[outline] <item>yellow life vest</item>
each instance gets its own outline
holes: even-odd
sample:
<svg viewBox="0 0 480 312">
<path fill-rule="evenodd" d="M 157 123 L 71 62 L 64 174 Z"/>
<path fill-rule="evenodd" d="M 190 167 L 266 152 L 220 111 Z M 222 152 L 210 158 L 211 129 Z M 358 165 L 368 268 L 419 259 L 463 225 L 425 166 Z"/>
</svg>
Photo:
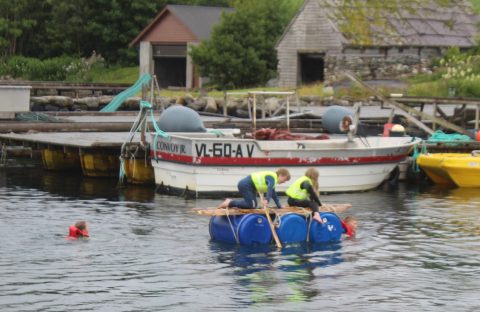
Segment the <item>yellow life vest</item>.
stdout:
<svg viewBox="0 0 480 312">
<path fill-rule="evenodd" d="M 274 184 L 273 189 L 277 184 L 278 179 L 276 173 L 272 171 L 264 171 L 262 172 L 256 172 L 251 174 L 251 177 L 257 191 L 263 193 L 267 192 L 268 188 L 268 186 L 265 180 L 267 176 L 272 176 L 274 179 Z"/>
<path fill-rule="evenodd" d="M 311 179 L 306 176 L 303 176 L 298 179 L 287 189 L 286 194 L 291 198 L 299 200 L 304 200 L 309 199 L 309 194 L 307 190 L 301 188 L 301 184 L 306 181 L 308 181 L 313 187 L 313 183 Z"/>
</svg>

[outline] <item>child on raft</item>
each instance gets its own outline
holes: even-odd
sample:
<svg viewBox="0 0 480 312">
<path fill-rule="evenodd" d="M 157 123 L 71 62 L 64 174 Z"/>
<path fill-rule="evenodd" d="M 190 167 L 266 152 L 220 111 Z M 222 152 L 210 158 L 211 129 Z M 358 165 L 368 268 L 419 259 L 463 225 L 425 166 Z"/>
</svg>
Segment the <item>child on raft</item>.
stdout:
<svg viewBox="0 0 480 312">
<path fill-rule="evenodd" d="M 313 168 L 306 169 L 305 175 L 296 180 L 291 186 L 287 189 L 286 194 L 288 198 L 287 202 L 289 206 L 295 206 L 300 207 L 311 208 L 313 212 L 313 219 L 320 223 L 323 223 L 319 213 L 319 206 L 322 205 L 319 199 L 318 194 L 319 185 L 318 181 L 319 177 L 319 173 L 317 169 Z"/>
<path fill-rule="evenodd" d="M 67 238 L 69 239 L 88 238 L 89 238 L 88 226 L 87 225 L 86 221 L 80 220 L 82 221 L 77 221 L 75 224 L 70 226 L 69 229 L 69 234 Z"/>
<path fill-rule="evenodd" d="M 273 199 L 278 209 L 282 207 L 275 189 L 276 186 L 290 180 L 290 174 L 288 170 L 284 168 L 279 168 L 276 172 L 270 171 L 255 172 L 244 178 L 239 181 L 237 186 L 240 194 L 242 195 L 243 199 L 237 200 L 225 199 L 225 201 L 216 208 L 227 208 L 234 207 L 248 209 L 252 209 L 257 207 L 257 193 L 263 194 L 266 193 L 266 196 L 263 200 L 262 205 L 267 206 L 270 200 Z"/>
</svg>

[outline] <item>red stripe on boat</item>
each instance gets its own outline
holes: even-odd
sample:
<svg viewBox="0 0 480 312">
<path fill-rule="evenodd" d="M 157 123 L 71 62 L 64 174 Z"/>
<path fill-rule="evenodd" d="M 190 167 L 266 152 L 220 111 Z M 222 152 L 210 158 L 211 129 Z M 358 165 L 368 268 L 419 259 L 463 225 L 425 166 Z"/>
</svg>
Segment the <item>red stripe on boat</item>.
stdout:
<svg viewBox="0 0 480 312">
<path fill-rule="evenodd" d="M 283 166 L 290 165 L 350 165 L 399 162 L 405 159 L 407 155 L 381 156 L 349 157 L 321 157 L 312 159 L 304 158 L 266 158 L 232 157 L 194 157 L 186 155 L 182 155 L 160 152 L 157 151 L 157 158 L 152 150 L 151 155 L 152 159 L 157 160 L 173 162 L 194 165 L 240 165 L 266 165 L 270 166 L 275 165 Z"/>
</svg>

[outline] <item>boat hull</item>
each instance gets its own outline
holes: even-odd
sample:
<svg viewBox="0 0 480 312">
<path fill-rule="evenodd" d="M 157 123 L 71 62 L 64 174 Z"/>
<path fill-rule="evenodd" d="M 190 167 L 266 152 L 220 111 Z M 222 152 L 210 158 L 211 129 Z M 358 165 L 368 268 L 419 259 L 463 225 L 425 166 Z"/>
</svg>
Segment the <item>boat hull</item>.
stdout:
<svg viewBox="0 0 480 312">
<path fill-rule="evenodd" d="M 440 184 L 445 184 L 443 182 L 447 181 L 447 184 L 460 187 L 480 187 L 480 156 L 475 156 L 471 154 L 461 153 L 440 153 L 436 154 L 428 154 L 420 155 L 416 162 L 434 182 Z"/>
<path fill-rule="evenodd" d="M 436 184 L 447 186 L 455 186 L 456 184 L 448 174 L 442 167 L 442 164 L 446 156 L 451 154 L 422 154 L 416 159 L 417 163 L 422 169 L 429 178 Z"/>
<path fill-rule="evenodd" d="M 408 138 L 390 138 L 390 142 L 384 138 L 374 137 L 366 141 L 358 140 L 350 143 L 344 138 L 330 140 L 280 141 L 262 141 L 229 137 L 204 137 L 192 135 L 173 135 L 168 138 L 154 137 L 154 148 L 151 152 L 156 184 L 163 190 L 171 193 L 188 192 L 198 196 L 202 194 L 237 193 L 237 182 L 254 171 L 267 170 L 275 171 L 280 167 L 286 167 L 290 172 L 292 180 L 301 177 L 309 167 L 315 167 L 320 172 L 319 187 L 321 192 L 341 192 L 364 191 L 375 188 L 381 184 L 398 164 L 405 159 L 412 145 L 419 141 L 412 141 Z M 276 187 L 278 192 L 285 192 L 289 182 Z"/>
</svg>

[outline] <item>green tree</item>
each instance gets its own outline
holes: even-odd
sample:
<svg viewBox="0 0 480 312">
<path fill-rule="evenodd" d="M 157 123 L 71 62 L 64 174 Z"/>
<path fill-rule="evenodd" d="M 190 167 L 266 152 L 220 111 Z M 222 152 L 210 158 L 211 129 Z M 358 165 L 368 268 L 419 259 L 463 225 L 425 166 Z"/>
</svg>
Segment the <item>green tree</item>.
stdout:
<svg viewBox="0 0 480 312">
<path fill-rule="evenodd" d="M 0 59 L 4 59 L 11 56 L 16 55 L 21 47 L 21 39 L 25 34 L 27 32 L 32 30 L 36 25 L 36 20 L 30 17 L 32 12 L 32 7 L 33 1 L 29 0 L 18 0 L 14 1 L 10 0 L 0 0 Z"/>
<path fill-rule="evenodd" d="M 264 84 L 275 75 L 277 61 L 276 52 L 274 48 L 275 42 L 282 33 L 285 27 L 303 2 L 302 0 L 271 0 L 267 1 L 245 0 L 237 0 L 232 3 L 236 12 L 223 15 L 220 24 L 215 27 L 209 40 L 205 41 L 197 47 L 193 47 L 191 53 L 193 61 L 199 68 L 202 75 L 210 78 L 212 84 L 223 89 L 238 87 L 246 87 Z"/>
<path fill-rule="evenodd" d="M 228 5 L 228 0 L 137 0 L 133 1 L 111 0 L 45 0 L 38 3 L 48 3 L 48 16 L 45 20 L 43 32 L 41 37 L 32 40 L 36 42 L 36 50 L 31 52 L 28 56 L 41 57 L 54 57 L 67 54 L 87 57 L 91 55 L 93 51 L 103 56 L 109 64 L 120 64 L 127 65 L 136 64 L 138 51 L 132 48 L 128 48 L 129 43 L 155 16 L 160 11 L 169 3 L 174 4 Z"/>
<path fill-rule="evenodd" d="M 135 50 L 128 49 L 128 44 L 148 22 L 165 3 L 161 1 L 138 0 L 134 1 L 104 0 L 48 0 L 52 5 L 51 16 L 46 25 L 42 57 L 52 57 L 65 54 L 86 57 L 90 56 L 94 51 L 107 59 L 108 63 L 117 63 L 130 64 L 135 60 L 136 54 Z"/>
</svg>

